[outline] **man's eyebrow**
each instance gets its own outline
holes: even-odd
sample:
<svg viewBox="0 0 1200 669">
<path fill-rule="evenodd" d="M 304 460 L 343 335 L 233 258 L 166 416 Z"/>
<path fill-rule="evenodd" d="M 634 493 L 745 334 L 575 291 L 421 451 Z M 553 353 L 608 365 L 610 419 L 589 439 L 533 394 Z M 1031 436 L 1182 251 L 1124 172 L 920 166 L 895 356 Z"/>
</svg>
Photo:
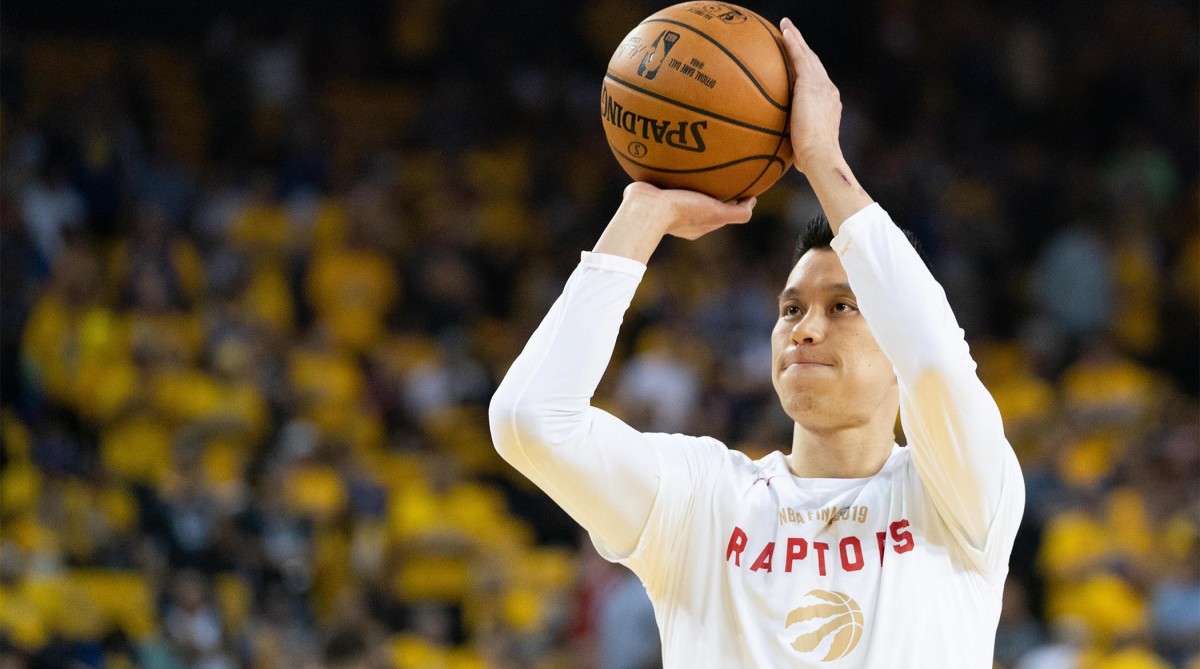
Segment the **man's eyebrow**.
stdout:
<svg viewBox="0 0 1200 669">
<path fill-rule="evenodd" d="M 854 294 L 850 284 L 843 282 L 838 282 L 834 283 L 826 284 L 822 287 L 822 292 L 840 294 Z M 794 287 L 787 287 L 779 295 L 778 300 L 783 301 L 790 298 L 794 298 L 800 296 L 800 291 Z"/>
</svg>

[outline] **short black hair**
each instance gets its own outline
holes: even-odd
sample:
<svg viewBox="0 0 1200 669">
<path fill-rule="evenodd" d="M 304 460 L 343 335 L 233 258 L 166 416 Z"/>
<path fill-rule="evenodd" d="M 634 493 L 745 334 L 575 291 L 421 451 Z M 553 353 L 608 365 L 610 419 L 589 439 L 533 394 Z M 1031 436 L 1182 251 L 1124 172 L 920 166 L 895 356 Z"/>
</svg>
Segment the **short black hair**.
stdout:
<svg viewBox="0 0 1200 669">
<path fill-rule="evenodd" d="M 830 249 L 834 236 L 830 224 L 824 213 L 819 213 L 803 225 L 799 233 L 795 247 L 792 261 L 793 265 L 811 249 Z M 899 228 L 924 262 L 926 259 L 920 242 L 912 231 L 904 228 Z"/>
</svg>

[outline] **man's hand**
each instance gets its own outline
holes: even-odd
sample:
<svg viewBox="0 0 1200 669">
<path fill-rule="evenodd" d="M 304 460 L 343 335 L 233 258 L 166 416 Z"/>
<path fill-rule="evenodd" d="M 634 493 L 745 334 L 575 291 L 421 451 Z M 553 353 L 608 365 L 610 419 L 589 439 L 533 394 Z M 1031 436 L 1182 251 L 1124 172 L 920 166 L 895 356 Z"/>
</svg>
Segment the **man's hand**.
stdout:
<svg viewBox="0 0 1200 669">
<path fill-rule="evenodd" d="M 839 137 L 842 106 L 839 91 L 830 79 L 822 63 L 805 41 L 790 19 L 785 18 L 780 22 L 784 41 L 795 74 L 789 130 L 797 169 L 807 174 L 813 161 L 829 155 L 841 155 Z"/>
<path fill-rule="evenodd" d="M 816 54 L 811 50 L 789 18 L 780 21 L 784 44 L 792 63 L 795 76 L 789 127 L 796 168 L 805 175 L 818 198 L 835 235 L 845 220 L 872 203 L 872 199 L 860 186 L 847 164 L 841 151 L 839 137 L 842 106 L 839 93 Z"/>
<path fill-rule="evenodd" d="M 751 198 L 732 203 L 723 202 L 698 192 L 683 190 L 665 190 L 643 182 L 635 182 L 626 187 L 622 203 L 594 248 L 594 252 L 623 256 L 646 263 L 663 238 L 668 235 L 694 240 L 725 225 L 746 223 L 750 218 L 757 199 Z"/>
</svg>

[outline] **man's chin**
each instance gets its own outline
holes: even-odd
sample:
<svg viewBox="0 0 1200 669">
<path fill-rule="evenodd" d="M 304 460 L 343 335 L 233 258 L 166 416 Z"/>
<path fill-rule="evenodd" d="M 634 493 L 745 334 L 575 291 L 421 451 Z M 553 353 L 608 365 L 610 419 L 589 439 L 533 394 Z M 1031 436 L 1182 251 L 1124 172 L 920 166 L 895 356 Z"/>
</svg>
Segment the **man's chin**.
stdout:
<svg viewBox="0 0 1200 669">
<path fill-rule="evenodd" d="M 808 431 L 821 432 L 842 429 L 854 422 L 840 412 L 841 406 L 837 402 L 827 401 L 819 401 L 809 405 L 804 402 L 783 407 L 786 413 L 793 423 Z"/>
<path fill-rule="evenodd" d="M 775 384 L 781 395 L 798 396 L 811 395 L 815 393 L 826 395 L 832 390 L 833 384 L 832 368 L 824 366 L 808 366 L 802 367 L 792 366 L 780 372 Z"/>
<path fill-rule="evenodd" d="M 800 422 L 800 417 L 819 417 L 828 414 L 835 403 L 831 402 L 831 395 L 827 384 L 811 382 L 800 384 L 795 383 L 787 385 L 786 392 L 780 394 L 781 404 L 787 414 L 795 421 Z"/>
</svg>

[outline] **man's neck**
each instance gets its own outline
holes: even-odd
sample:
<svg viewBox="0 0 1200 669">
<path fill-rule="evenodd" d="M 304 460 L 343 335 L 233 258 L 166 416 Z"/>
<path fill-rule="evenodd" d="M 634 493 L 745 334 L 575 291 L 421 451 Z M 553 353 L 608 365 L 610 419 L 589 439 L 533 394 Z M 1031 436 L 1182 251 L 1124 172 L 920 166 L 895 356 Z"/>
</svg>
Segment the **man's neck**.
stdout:
<svg viewBox="0 0 1200 669">
<path fill-rule="evenodd" d="M 893 422 L 873 421 L 865 425 L 848 428 L 844 427 L 825 430 L 814 430 L 795 424 L 792 451 L 788 458 L 788 466 L 793 474 L 802 478 L 868 478 L 878 473 L 890 456 L 894 443 Z"/>
</svg>

